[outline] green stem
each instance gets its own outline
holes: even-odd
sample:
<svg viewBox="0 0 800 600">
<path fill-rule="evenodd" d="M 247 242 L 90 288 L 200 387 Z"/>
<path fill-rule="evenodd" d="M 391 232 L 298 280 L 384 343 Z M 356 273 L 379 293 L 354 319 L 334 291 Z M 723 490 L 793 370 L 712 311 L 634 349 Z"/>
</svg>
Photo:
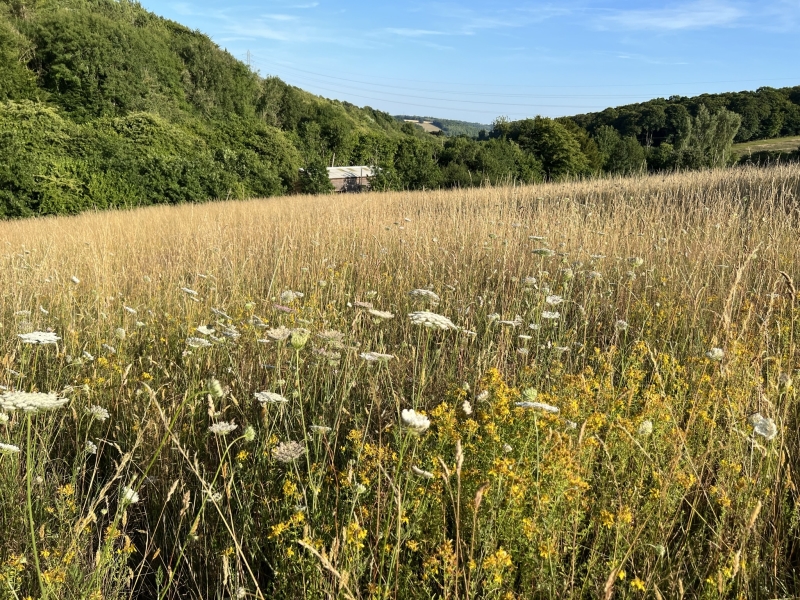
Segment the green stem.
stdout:
<svg viewBox="0 0 800 600">
<path fill-rule="evenodd" d="M 27 424 L 26 459 L 26 496 L 33 557 L 42 600 L 46 598 L 47 594 L 42 576 L 36 542 L 35 525 L 33 514 L 32 497 L 32 469 L 33 465 L 32 454 L 33 449 L 31 430 L 31 417 L 29 414 L 26 419 Z"/>
</svg>

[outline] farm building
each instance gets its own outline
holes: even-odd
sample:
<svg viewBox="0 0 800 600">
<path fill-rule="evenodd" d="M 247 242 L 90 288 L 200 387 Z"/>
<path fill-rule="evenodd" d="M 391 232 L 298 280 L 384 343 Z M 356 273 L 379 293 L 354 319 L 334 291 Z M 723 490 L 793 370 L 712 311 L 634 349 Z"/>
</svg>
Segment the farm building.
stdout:
<svg viewBox="0 0 800 600">
<path fill-rule="evenodd" d="M 369 187 L 369 179 L 373 174 L 373 168 L 365 166 L 350 166 L 346 167 L 328 167 L 327 170 L 330 181 L 336 192 L 345 192 L 360 191 Z"/>
</svg>

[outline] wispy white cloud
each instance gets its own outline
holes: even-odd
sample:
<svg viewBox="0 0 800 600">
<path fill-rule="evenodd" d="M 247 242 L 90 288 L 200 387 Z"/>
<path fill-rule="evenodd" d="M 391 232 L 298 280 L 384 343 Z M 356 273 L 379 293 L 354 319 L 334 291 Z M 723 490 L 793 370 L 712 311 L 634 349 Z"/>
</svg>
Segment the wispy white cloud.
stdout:
<svg viewBox="0 0 800 600">
<path fill-rule="evenodd" d="M 407 37 L 415 37 L 432 36 L 447 35 L 445 32 L 432 30 L 407 28 L 388 28 L 384 31 L 397 35 Z"/>
<path fill-rule="evenodd" d="M 723 0 L 699 0 L 692 2 L 656 9 L 643 9 L 616 11 L 600 20 L 599 25 L 604 28 L 619 28 L 633 30 L 652 30 L 671 31 L 717 27 L 724 27 L 738 24 L 748 13 L 739 6 Z"/>
<path fill-rule="evenodd" d="M 292 15 L 282 14 L 262 14 L 261 18 L 270 20 L 275 21 L 293 21 L 297 19 L 297 17 Z"/>
</svg>

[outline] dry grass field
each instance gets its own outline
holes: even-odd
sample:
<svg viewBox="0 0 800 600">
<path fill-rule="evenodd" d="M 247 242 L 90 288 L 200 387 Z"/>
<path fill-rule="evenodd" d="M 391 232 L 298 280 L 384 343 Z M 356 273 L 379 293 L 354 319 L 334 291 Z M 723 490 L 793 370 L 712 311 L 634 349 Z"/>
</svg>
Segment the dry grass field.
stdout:
<svg viewBox="0 0 800 600">
<path fill-rule="evenodd" d="M 784 598 L 800 596 L 798 407 L 796 381 L 800 270 L 800 167 L 783 166 L 524 187 L 290 198 L 172 207 L 0 223 L 0 291 L 0 598 L 301 598 L 396 599 L 419 598 Z"/>
</svg>

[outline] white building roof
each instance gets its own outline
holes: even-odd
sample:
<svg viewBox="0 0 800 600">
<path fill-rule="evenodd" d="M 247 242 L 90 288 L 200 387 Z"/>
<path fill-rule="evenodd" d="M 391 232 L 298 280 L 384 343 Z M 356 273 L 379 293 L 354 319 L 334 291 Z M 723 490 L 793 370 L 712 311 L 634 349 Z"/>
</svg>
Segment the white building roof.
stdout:
<svg viewBox="0 0 800 600">
<path fill-rule="evenodd" d="M 327 170 L 329 179 L 339 179 L 354 178 L 369 177 L 373 175 L 373 170 L 371 167 L 363 166 L 350 166 L 348 167 L 328 167 Z"/>
</svg>

